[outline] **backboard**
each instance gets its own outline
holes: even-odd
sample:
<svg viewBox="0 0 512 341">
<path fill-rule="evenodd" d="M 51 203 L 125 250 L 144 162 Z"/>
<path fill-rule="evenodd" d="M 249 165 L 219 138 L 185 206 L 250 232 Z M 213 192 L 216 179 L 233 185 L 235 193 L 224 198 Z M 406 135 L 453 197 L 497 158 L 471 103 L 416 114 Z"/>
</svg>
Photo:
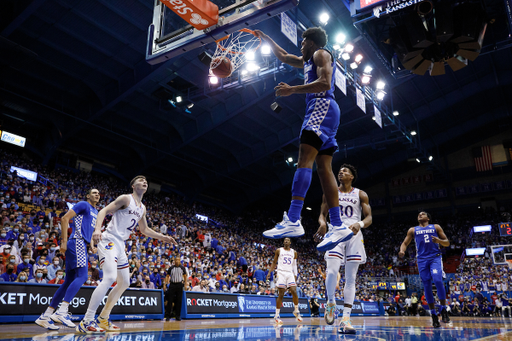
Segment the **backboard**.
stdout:
<svg viewBox="0 0 512 341">
<path fill-rule="evenodd" d="M 492 245 L 491 247 L 491 251 L 493 262 L 496 265 L 505 265 L 507 264 L 506 260 L 512 259 L 512 245 L 508 244 L 510 245 Z"/>
<path fill-rule="evenodd" d="M 284 12 L 298 5 L 300 0 L 212 0 L 219 8 L 219 18 L 216 24 L 203 30 L 197 30 L 182 19 L 159 0 L 154 0 L 153 23 L 149 26 L 146 56 L 147 62 L 154 65 L 163 62 L 179 55 L 214 42 L 219 39 L 240 29 L 246 28 Z"/>
</svg>

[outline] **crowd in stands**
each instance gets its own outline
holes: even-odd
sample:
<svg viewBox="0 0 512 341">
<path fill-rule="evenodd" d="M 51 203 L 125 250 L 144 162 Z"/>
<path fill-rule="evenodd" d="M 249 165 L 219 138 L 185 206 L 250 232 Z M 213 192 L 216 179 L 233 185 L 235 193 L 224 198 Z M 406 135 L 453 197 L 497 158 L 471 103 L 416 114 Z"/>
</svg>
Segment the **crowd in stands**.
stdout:
<svg viewBox="0 0 512 341">
<path fill-rule="evenodd" d="M 261 232 L 276 223 L 275 218 L 256 210 L 236 216 L 221 209 L 196 203 L 188 203 L 180 196 L 168 193 L 147 193 L 142 200 L 147 208 L 148 226 L 162 233 L 171 235 L 179 241 L 177 247 L 143 236 L 136 231 L 126 243 L 126 250 L 129 258 L 131 287 L 165 289 L 169 283 L 168 269 L 178 256 L 187 270 L 191 290 L 206 292 L 232 292 L 272 295 L 276 293 L 273 274 L 266 278 L 277 247 L 282 247 L 282 240 L 270 240 L 262 238 Z M 118 196 L 131 191 L 125 183 L 96 173 L 79 172 L 68 168 L 48 169 L 28 159 L 0 150 L 0 204 L 2 224 L 0 234 L 0 281 L 59 284 L 63 282 L 64 256 L 60 251 L 60 219 L 73 204 L 85 199 L 85 192 L 90 188 L 97 188 L 101 194 L 98 210 L 104 207 Z M 396 268 L 402 266 L 415 266 L 415 248 L 410 246 L 403 260 L 397 257 L 400 245 L 408 229 L 416 223 L 413 216 L 411 222 L 380 225 L 375 224 L 363 230 L 368 263 L 360 266 L 357 282 L 356 300 L 389 300 L 388 295 L 376 295 L 376 291 L 368 287 L 368 281 L 375 278 L 397 276 Z M 323 255 L 317 252 L 312 237 L 318 226 L 314 219 L 304 220 L 307 232 L 305 237 L 294 240 L 292 246 L 299 254 L 298 292 L 300 296 L 325 298 L 324 281 L 320 275 L 325 266 Z M 479 245 L 480 241 L 468 240 L 467 230 L 460 227 L 466 222 L 464 218 L 452 218 L 441 223 L 452 244 L 445 252 L 456 254 L 469 245 Z M 97 253 L 89 246 L 89 275 L 85 286 L 96 286 L 102 277 L 102 272 L 98 265 Z M 38 172 L 43 181 L 33 182 L 25 179 L 10 171 L 11 165 Z M 196 217 L 197 213 L 211 217 L 208 225 Z M 465 269 L 458 280 L 462 286 L 468 278 Z M 487 236 L 494 242 L 499 242 L 499 236 Z M 342 298 L 342 283 L 337 297 Z M 477 275 L 484 276 L 489 274 L 482 271 Z M 488 221 L 496 218 L 481 216 Z"/>
</svg>

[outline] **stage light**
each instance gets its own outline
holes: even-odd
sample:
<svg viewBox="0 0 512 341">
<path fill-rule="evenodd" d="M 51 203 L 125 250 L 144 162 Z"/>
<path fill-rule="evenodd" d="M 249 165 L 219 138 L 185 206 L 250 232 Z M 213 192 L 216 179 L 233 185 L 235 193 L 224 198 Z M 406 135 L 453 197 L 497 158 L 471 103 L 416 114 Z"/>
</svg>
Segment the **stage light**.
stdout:
<svg viewBox="0 0 512 341">
<path fill-rule="evenodd" d="M 289 163 L 293 162 L 293 158 L 291 157 L 289 157 L 288 160 L 288 162 L 291 162 Z"/>
<path fill-rule="evenodd" d="M 399 116 L 399 112 L 397 111 L 393 111 L 393 115 L 395 116 Z"/>
<path fill-rule="evenodd" d="M 214 76 L 210 76 L 212 77 L 209 77 L 209 80 L 210 84 L 218 84 L 218 78 Z"/>
<path fill-rule="evenodd" d="M 429 156 L 429 161 L 432 161 L 433 160 L 433 156 Z"/>
<path fill-rule="evenodd" d="M 368 66 L 365 67 L 364 72 L 364 73 L 369 74 L 371 73 L 373 69 L 372 67 L 368 65 Z"/>
<path fill-rule="evenodd" d="M 363 58 L 364 57 L 360 54 L 358 54 L 357 56 L 356 54 L 355 61 L 358 63 L 360 63 Z"/>
<path fill-rule="evenodd" d="M 263 44 L 261 48 L 261 51 L 262 55 L 267 56 L 271 54 L 271 47 L 267 44 Z"/>
<path fill-rule="evenodd" d="M 327 23 L 329 19 L 330 18 L 328 13 L 325 12 L 321 14 L 319 18 L 320 22 L 324 25 L 327 24 Z"/>
<path fill-rule="evenodd" d="M 248 71 L 244 69 L 244 70 L 241 71 L 241 75 L 243 76 L 247 75 Z"/>
<path fill-rule="evenodd" d="M 310 207 L 306 207 L 306 211 L 307 210 L 311 211 L 313 209 Z"/>
<path fill-rule="evenodd" d="M 376 120 L 375 116 L 372 116 L 372 120 L 376 121 L 374 120 Z"/>
<path fill-rule="evenodd" d="M 250 51 L 246 53 L 246 59 L 251 61 L 255 59 L 255 53 L 252 51 Z"/>
<path fill-rule="evenodd" d="M 378 100 L 383 100 L 386 94 L 387 93 L 382 90 L 377 90 L 375 93 L 376 96 Z"/>
<path fill-rule="evenodd" d="M 187 105 L 187 108 L 190 109 L 194 106 L 194 103 L 191 103 Z"/>
<path fill-rule="evenodd" d="M 246 66 L 246 70 L 250 72 L 252 72 L 257 71 L 260 67 L 254 63 L 248 63 Z"/>
<path fill-rule="evenodd" d="M 350 66 L 352 69 L 356 69 L 358 66 L 359 65 L 355 62 L 352 62 L 350 65 Z"/>
<path fill-rule="evenodd" d="M 378 81 L 380 82 L 377 82 L 376 87 L 379 91 L 380 90 L 384 89 L 385 85 L 386 84 L 382 81 Z"/>
<path fill-rule="evenodd" d="M 349 53 L 353 52 L 354 48 L 355 47 L 351 44 L 346 44 L 344 48 L 345 51 Z"/>
<path fill-rule="evenodd" d="M 417 135 L 417 132 L 414 130 L 413 130 L 409 133 L 413 136 Z"/>
<path fill-rule="evenodd" d="M 364 84 L 368 84 L 370 82 L 371 76 L 367 75 L 363 75 L 361 78 L 361 82 Z"/>
<path fill-rule="evenodd" d="M 339 50 L 341 48 L 340 45 L 336 44 L 333 46 L 334 51 L 335 50 Z"/>
<path fill-rule="evenodd" d="M 344 43 L 346 38 L 346 35 L 342 33 L 339 33 L 336 37 L 336 42 L 340 44 Z"/>
<path fill-rule="evenodd" d="M 341 56 L 343 60 L 349 60 L 350 58 L 350 57 L 349 53 L 346 52 L 341 55 Z"/>
<path fill-rule="evenodd" d="M 418 163 L 422 163 L 421 162 L 417 157 L 416 160 Z"/>
<path fill-rule="evenodd" d="M 177 96 L 176 98 L 176 102 L 179 103 L 183 102 L 182 101 L 182 97 L 181 96 Z"/>
</svg>

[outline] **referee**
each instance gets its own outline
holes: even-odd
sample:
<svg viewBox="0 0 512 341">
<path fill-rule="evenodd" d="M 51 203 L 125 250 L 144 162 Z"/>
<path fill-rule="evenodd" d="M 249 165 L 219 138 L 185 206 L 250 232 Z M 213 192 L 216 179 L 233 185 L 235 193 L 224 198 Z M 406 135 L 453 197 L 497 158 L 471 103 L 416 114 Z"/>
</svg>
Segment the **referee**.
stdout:
<svg viewBox="0 0 512 341">
<path fill-rule="evenodd" d="M 174 315 L 177 321 L 181 321 L 180 312 L 181 314 L 181 307 L 182 301 L 183 289 L 188 290 L 188 286 L 187 275 L 185 267 L 181 264 L 179 254 L 175 259 L 174 265 L 168 269 L 169 279 L 170 280 L 169 287 L 166 293 L 166 297 L 167 303 L 165 311 L 165 318 L 170 320 L 172 304 L 174 303 Z"/>
</svg>

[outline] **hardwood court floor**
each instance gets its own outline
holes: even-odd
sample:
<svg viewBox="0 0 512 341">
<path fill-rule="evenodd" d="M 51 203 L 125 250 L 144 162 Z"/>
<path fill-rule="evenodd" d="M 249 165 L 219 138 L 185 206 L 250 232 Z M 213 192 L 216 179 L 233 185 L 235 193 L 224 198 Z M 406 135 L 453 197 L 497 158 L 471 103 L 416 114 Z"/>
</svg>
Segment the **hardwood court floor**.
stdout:
<svg viewBox="0 0 512 341">
<path fill-rule="evenodd" d="M 214 319 L 184 320 L 180 322 L 146 321 L 116 322 L 122 329 L 122 333 L 111 333 L 91 335 L 76 334 L 72 329 L 63 328 L 56 332 L 50 332 L 34 324 L 20 324 L 0 325 L 0 340 L 15 339 L 19 341 L 127 341 L 214 340 L 218 341 L 247 340 L 261 341 L 266 340 L 291 340 L 295 341 L 310 340 L 408 340 L 412 341 L 441 340 L 512 340 L 512 319 L 504 318 L 463 318 L 453 317 L 450 325 L 442 324 L 442 328 L 434 329 L 431 325 L 431 317 L 353 317 L 352 322 L 357 331 L 357 335 L 346 335 L 338 334 L 333 326 L 326 325 L 324 318 L 305 318 L 300 325 L 292 318 L 284 318 L 284 326 L 276 329 L 272 324 L 272 320 L 268 318 L 256 319 Z"/>
</svg>

